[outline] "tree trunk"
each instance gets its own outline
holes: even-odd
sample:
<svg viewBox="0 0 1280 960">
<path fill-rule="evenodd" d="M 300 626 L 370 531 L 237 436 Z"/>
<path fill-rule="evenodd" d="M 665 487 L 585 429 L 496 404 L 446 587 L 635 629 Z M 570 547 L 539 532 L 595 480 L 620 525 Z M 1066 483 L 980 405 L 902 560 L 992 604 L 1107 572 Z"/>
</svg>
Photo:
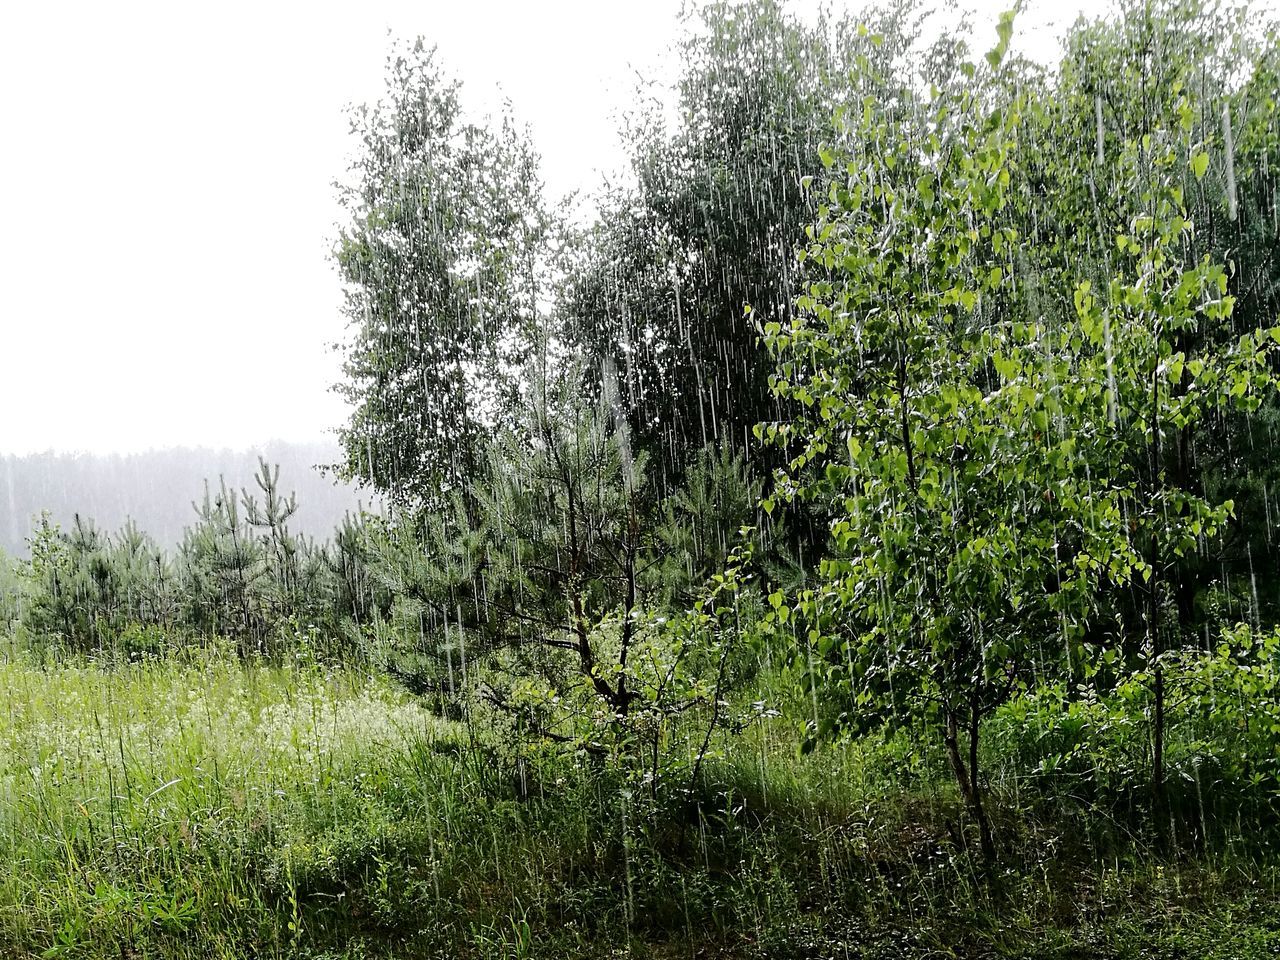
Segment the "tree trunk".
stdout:
<svg viewBox="0 0 1280 960">
<path fill-rule="evenodd" d="M 1160 619 L 1161 613 L 1158 577 L 1153 575 L 1149 589 L 1150 644 L 1153 667 L 1152 688 L 1154 702 L 1152 724 L 1152 771 L 1151 776 L 1152 810 L 1157 836 L 1164 837 L 1166 823 L 1166 784 L 1164 748 L 1166 720 L 1165 676 L 1161 657 L 1164 651 L 1164 645 Z M 1158 557 L 1153 536 L 1152 557 Z"/>
<path fill-rule="evenodd" d="M 1153 751 L 1152 787 L 1156 818 L 1162 818 L 1165 798 L 1165 776 L 1164 753 L 1165 725 L 1165 687 L 1163 666 L 1157 661 L 1154 672 L 1154 684 Z"/>
<path fill-rule="evenodd" d="M 960 751 L 959 738 L 959 719 L 956 712 L 948 707 L 946 711 L 946 725 L 944 739 L 950 766 L 968 810 L 978 825 L 983 859 L 987 866 L 993 865 L 996 859 L 996 851 L 992 832 L 983 801 L 978 759 L 978 742 L 980 727 L 980 710 L 976 696 L 971 699 L 967 728 L 969 761 L 967 765 Z"/>
</svg>

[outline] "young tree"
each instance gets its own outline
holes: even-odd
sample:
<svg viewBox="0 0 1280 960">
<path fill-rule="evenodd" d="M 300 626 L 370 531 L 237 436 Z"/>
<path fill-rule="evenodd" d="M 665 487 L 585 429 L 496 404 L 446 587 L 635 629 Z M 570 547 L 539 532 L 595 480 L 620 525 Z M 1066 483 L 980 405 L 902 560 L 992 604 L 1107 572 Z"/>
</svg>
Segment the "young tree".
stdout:
<svg viewBox="0 0 1280 960">
<path fill-rule="evenodd" d="M 509 118 L 496 131 L 463 119 L 457 84 L 443 78 L 434 53 L 420 41 L 394 49 L 387 61 L 387 90 L 384 100 L 352 110 L 352 130 L 361 148 L 340 198 L 348 217 L 335 254 L 347 291 L 346 309 L 351 330 L 340 391 L 354 407 L 350 422 L 339 433 L 346 452 L 345 473 L 407 503 L 465 486 L 479 464 L 481 444 L 511 386 L 511 365 L 528 339 L 537 310 L 540 246 L 547 228 L 533 148 Z"/>
<path fill-rule="evenodd" d="M 1094 471 L 1107 478 L 1128 521 L 1129 546 L 1142 560 L 1139 577 L 1099 585 L 1109 616 L 1096 616 L 1088 643 L 1095 652 L 1114 642 L 1127 670 L 1146 669 L 1152 688 L 1152 788 L 1157 804 L 1164 798 L 1165 654 L 1199 642 L 1215 628 L 1206 597 L 1236 581 L 1237 609 L 1256 621 L 1278 585 L 1269 501 L 1278 475 L 1265 437 L 1273 437 L 1278 401 L 1264 374 L 1271 327 L 1280 311 L 1274 243 L 1276 179 L 1268 170 L 1280 162 L 1280 136 L 1274 88 L 1274 26 L 1246 5 L 1161 0 L 1153 3 L 1122 3 L 1116 16 L 1072 28 L 1061 67 L 1028 114 L 1025 160 L 1029 180 L 1017 198 L 1028 239 L 1019 262 L 1039 311 L 1077 329 L 1086 348 L 1078 357 L 1108 389 L 1096 406 L 1108 419 L 1096 429 L 1109 439 Z M 1075 680 L 1090 672 L 1090 656 L 1075 658 Z"/>
<path fill-rule="evenodd" d="M 686 610 L 703 594 L 712 575 L 723 572 L 734 550 L 744 546 L 742 530 L 747 527 L 759 534 L 761 515 L 758 507 L 764 485 L 747 463 L 746 457 L 726 442 L 699 450 L 684 475 L 683 482 L 662 499 L 655 519 L 655 562 L 645 579 L 660 597 L 664 608 Z"/>
<path fill-rule="evenodd" d="M 320 554 L 331 585 L 329 598 L 331 623 L 336 630 L 342 622 L 349 622 L 357 629 L 361 628 L 386 606 L 386 596 L 379 592 L 371 572 L 372 546 L 371 517 L 363 513 L 357 514 L 347 513 Z"/>
<path fill-rule="evenodd" d="M 1090 280 L 1095 296 L 1105 301 L 1111 279 L 1130 265 L 1116 237 L 1131 235 L 1134 221 L 1152 215 L 1148 169 L 1154 151 L 1140 151 L 1147 137 L 1160 155 L 1171 151 L 1177 162 L 1159 165 L 1161 182 L 1180 193 L 1174 205 L 1189 224 L 1163 255 L 1186 271 L 1205 261 L 1224 265 L 1233 308 L 1225 314 L 1179 325 L 1168 337 L 1171 350 L 1191 355 L 1231 349 L 1241 335 L 1270 325 L 1280 313 L 1280 262 L 1274 253 L 1276 170 L 1280 170 L 1280 117 L 1275 96 L 1275 25 L 1257 5 L 1176 0 L 1124 0 L 1106 20 L 1081 21 L 1068 33 L 1063 61 L 1055 74 L 1038 81 L 1044 90 L 1023 141 L 1028 181 L 1018 200 L 1027 237 L 1020 268 L 1034 286 L 1040 312 L 1069 322 L 1075 315 L 1074 290 L 1080 279 Z M 1274 398 L 1265 398 L 1258 412 L 1222 408 L 1170 431 L 1160 445 L 1167 482 L 1217 501 L 1233 500 L 1236 520 L 1222 526 L 1212 548 L 1193 550 L 1164 572 L 1163 581 L 1177 618 L 1168 626 L 1187 639 L 1213 632 L 1204 603 L 1211 590 L 1231 589 L 1235 616 L 1256 620 L 1265 608 L 1275 610 L 1280 579 L 1270 574 L 1279 558 L 1270 513 L 1279 474 L 1270 451 L 1279 412 Z M 1140 639 L 1150 602 L 1144 590 L 1130 589 L 1109 596 L 1131 637 Z M 1148 453 L 1135 447 L 1131 454 L 1142 462 Z"/>
<path fill-rule="evenodd" d="M 0 629 L 7 633 L 22 620 L 25 607 L 26 589 L 23 579 L 19 562 L 0 549 Z"/>
<path fill-rule="evenodd" d="M 1178 142 L 1157 132 L 1125 145 L 1121 161 L 1126 187 L 1134 193 L 1140 211 L 1116 237 L 1118 269 L 1107 290 L 1096 295 L 1088 280 L 1076 286 L 1075 304 L 1086 348 L 1078 360 L 1083 375 L 1106 387 L 1096 431 L 1105 438 L 1096 467 L 1109 479 L 1108 496 L 1127 519 L 1119 532 L 1128 551 L 1139 557 L 1141 656 L 1150 672 L 1152 685 L 1152 789 L 1158 805 L 1164 800 L 1165 655 L 1190 639 L 1180 634 L 1175 591 L 1184 562 L 1226 527 L 1234 511 L 1234 502 L 1211 496 L 1182 467 L 1187 453 L 1177 447 L 1225 412 L 1251 413 L 1274 395 L 1273 354 L 1280 337 L 1280 327 L 1259 328 L 1227 341 L 1215 332 L 1230 321 L 1235 298 L 1228 294 L 1227 269 L 1204 258 L 1187 266 L 1183 252 L 1195 230 L 1184 206 Z"/>
<path fill-rule="evenodd" d="M 499 632 L 501 642 L 563 650 L 575 658 L 579 672 L 614 716 L 625 719 L 635 698 L 628 669 L 629 655 L 646 610 L 642 578 L 649 556 L 651 531 L 644 494 L 644 458 L 632 459 L 623 435 L 610 428 L 610 413 L 581 399 L 579 377 L 535 373 L 529 416 L 523 423 L 503 431 L 491 446 L 486 481 L 473 487 L 484 550 L 474 555 L 481 565 L 470 578 L 482 580 L 479 610 L 490 628 Z M 608 618 L 616 618 L 617 632 L 608 661 L 602 653 L 599 623 Z"/>
<path fill-rule="evenodd" d="M 269 609 L 269 618 L 276 622 L 301 610 L 305 596 L 300 581 L 308 554 L 306 541 L 294 536 L 288 529 L 288 522 L 298 510 L 296 495 L 282 496 L 279 487 L 279 464 L 273 468 L 260 456 L 258 473 L 253 478 L 263 501 L 246 489 L 241 490 L 241 499 L 246 525 L 251 535 L 256 534 L 263 565 L 263 601 Z"/>
<path fill-rule="evenodd" d="M 78 642 L 78 620 L 76 614 L 76 603 L 72 585 L 72 563 L 67 545 L 60 528 L 47 513 L 42 513 L 27 541 L 29 556 L 22 570 L 28 580 L 30 599 L 26 610 L 25 623 L 38 635 L 48 636 L 57 635 L 72 643 Z"/>
<path fill-rule="evenodd" d="M 267 571 L 260 545 L 243 519 L 235 492 L 223 481 L 215 495 L 206 483 L 202 500 L 196 504 L 197 522 L 185 531 L 178 557 L 178 568 L 189 621 L 202 631 L 236 637 L 242 654 L 250 653 L 252 641 L 262 641 L 266 626 L 262 602 L 263 581 Z"/>
<path fill-rule="evenodd" d="M 115 577 L 119 617 L 118 629 L 130 624 L 155 626 L 168 628 L 174 626 L 178 613 L 177 585 L 170 560 L 149 535 L 144 532 L 132 521 L 128 521 L 111 540 L 107 555 L 109 565 Z"/>
<path fill-rule="evenodd" d="M 800 591 L 795 610 L 806 633 L 815 695 L 836 694 L 851 705 L 838 725 L 901 712 L 935 722 L 962 797 L 977 826 L 984 857 L 996 857 L 977 751 L 982 720 L 1022 680 L 1031 649 L 1052 619 L 1043 584 L 1057 571 L 1054 499 L 1072 482 L 1072 437 L 1054 435 L 1038 404 L 1038 386 L 1009 365 L 1010 358 L 1034 351 L 1041 331 L 1013 314 L 1012 272 L 1019 236 L 1005 212 L 1011 177 L 1016 174 L 1017 106 L 987 112 L 966 92 L 940 94 L 932 104 L 894 114 L 869 109 L 851 123 L 852 140 L 870 147 L 848 157 L 824 148 L 830 184 L 804 256 L 817 276 L 791 324 L 767 323 L 766 339 L 779 358 L 774 388 L 803 412 L 793 421 L 762 428 L 762 435 L 794 445 L 789 470 L 778 478 L 779 495 L 821 501 L 833 516 L 830 553 L 819 565 L 814 587 Z M 1063 582 L 1056 597 L 1079 595 L 1078 585 Z M 785 618 L 780 594 L 772 600 Z"/>
<path fill-rule="evenodd" d="M 832 551 L 794 607 L 807 633 L 815 693 L 833 694 L 848 706 L 836 723 L 905 714 L 936 720 L 961 793 L 978 826 L 985 856 L 995 855 L 978 766 L 981 721 L 995 706 L 1045 666 L 1074 675 L 1083 664 L 1085 631 L 1100 619 L 1103 588 L 1145 590 L 1147 658 L 1154 667 L 1154 784 L 1162 782 L 1161 584 L 1175 564 L 1225 524 L 1232 504 L 1207 498 L 1174 479 L 1165 468 L 1168 437 L 1233 405 L 1249 410 L 1269 384 L 1270 329 L 1189 352 L 1181 336 L 1230 316 L 1225 270 L 1204 259 L 1186 268 L 1175 254 L 1192 229 L 1172 176 L 1179 156 L 1170 144 L 1150 135 L 1126 147 L 1127 180 L 1139 213 L 1112 236 L 1122 262 L 1103 299 L 1073 281 L 1074 309 L 1069 317 L 1042 312 L 1044 276 L 1025 276 L 1027 229 L 1053 250 L 1071 230 L 1023 216 L 1030 185 L 1021 142 L 1045 107 L 1006 81 L 1000 69 L 1012 24 L 1004 18 L 990 73 L 961 65 L 965 83 L 944 85 L 929 109 L 866 110 L 851 125 L 858 150 L 824 153 L 832 175 L 805 257 L 819 275 L 800 302 L 800 320 L 765 327 L 779 361 L 774 387 L 806 413 L 762 432 L 793 447 L 790 470 L 778 479 L 779 496 L 819 499 L 833 512 Z M 791 614 L 775 594 L 780 618 Z"/>
</svg>

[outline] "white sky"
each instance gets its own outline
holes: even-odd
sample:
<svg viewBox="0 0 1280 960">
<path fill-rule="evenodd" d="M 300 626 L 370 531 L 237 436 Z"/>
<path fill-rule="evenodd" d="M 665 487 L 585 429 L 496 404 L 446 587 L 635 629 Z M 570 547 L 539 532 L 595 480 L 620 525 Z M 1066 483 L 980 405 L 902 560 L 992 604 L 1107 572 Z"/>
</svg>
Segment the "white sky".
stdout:
<svg viewBox="0 0 1280 960">
<path fill-rule="evenodd" d="M 327 389 L 339 376 L 340 358 L 328 346 L 343 335 L 338 280 L 327 255 L 339 215 L 331 182 L 344 174 L 349 144 L 342 106 L 378 96 L 389 34 L 437 42 L 445 68 L 462 80 L 464 105 L 484 113 L 509 96 L 518 117 L 531 125 L 551 194 L 598 185 L 600 171 L 622 166 L 613 117 L 628 105 L 638 67 L 649 77 L 662 67 L 661 51 L 678 35 L 681 0 L 393 0 L 295 3 L 235 0 L 212 3 L 0 1 L 0 454 L 50 449 L 125 452 L 182 444 L 242 447 L 274 438 L 308 441 L 326 437 L 344 418 L 343 402 Z M 1105 0 L 1034 0 L 1015 31 L 1015 45 L 1041 55 L 1081 9 L 1096 15 Z M 976 3 L 986 21 L 1011 2 Z"/>
</svg>

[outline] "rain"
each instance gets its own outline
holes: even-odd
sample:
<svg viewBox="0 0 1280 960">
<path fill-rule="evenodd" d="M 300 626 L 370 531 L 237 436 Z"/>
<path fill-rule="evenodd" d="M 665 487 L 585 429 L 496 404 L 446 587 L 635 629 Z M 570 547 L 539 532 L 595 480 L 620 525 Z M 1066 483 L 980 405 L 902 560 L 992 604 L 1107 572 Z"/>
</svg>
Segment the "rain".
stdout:
<svg viewBox="0 0 1280 960">
<path fill-rule="evenodd" d="M 15 185 L 38 168 L 20 137 L 5 178 L 27 238 L 3 257 L 40 282 L 13 283 L 6 421 L 0 423 L 0 957 L 955 958 L 1273 956 L 1280 950 L 1280 13 L 1272 2 L 1122 1 L 978 7 L 911 1 L 704 0 L 601 17 L 589 4 L 443 12 L 434 30 L 416 14 L 269 15 L 234 42 L 262 55 L 219 95 L 209 129 L 239 139 L 222 210 L 193 196 L 184 225 L 158 203 L 127 217 L 85 199 L 88 233 L 104 251 L 53 252 L 50 232 Z M 77 257 L 108 258 L 104 236 L 156 258 L 127 287 Z M 291 154 L 284 132 L 323 115 L 329 146 Z"/>
</svg>

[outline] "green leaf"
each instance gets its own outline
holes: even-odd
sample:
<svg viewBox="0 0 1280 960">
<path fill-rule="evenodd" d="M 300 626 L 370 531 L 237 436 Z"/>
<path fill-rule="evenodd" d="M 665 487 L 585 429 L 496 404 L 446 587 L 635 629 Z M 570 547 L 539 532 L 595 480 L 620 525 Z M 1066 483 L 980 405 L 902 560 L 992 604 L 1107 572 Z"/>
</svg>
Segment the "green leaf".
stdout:
<svg viewBox="0 0 1280 960">
<path fill-rule="evenodd" d="M 1006 49 L 1012 37 L 1014 16 L 1016 15 L 1016 10 L 1008 10 L 1001 13 L 997 24 L 997 32 L 999 39 L 1000 46 Z"/>
<path fill-rule="evenodd" d="M 1194 174 L 1198 180 L 1202 179 L 1207 171 L 1209 163 L 1208 153 L 1200 152 L 1191 157 L 1191 167 Z"/>
<path fill-rule="evenodd" d="M 932 186 L 932 177 L 926 173 L 917 179 L 916 188 L 918 194 L 924 201 L 926 205 L 932 205 L 935 199 L 935 195 Z"/>
<path fill-rule="evenodd" d="M 998 42 L 996 46 L 986 54 L 987 61 L 993 69 L 998 67 L 1008 49 L 1013 30 L 1013 22 L 1016 11 L 1005 11 L 1000 14 L 997 26 Z"/>
</svg>

